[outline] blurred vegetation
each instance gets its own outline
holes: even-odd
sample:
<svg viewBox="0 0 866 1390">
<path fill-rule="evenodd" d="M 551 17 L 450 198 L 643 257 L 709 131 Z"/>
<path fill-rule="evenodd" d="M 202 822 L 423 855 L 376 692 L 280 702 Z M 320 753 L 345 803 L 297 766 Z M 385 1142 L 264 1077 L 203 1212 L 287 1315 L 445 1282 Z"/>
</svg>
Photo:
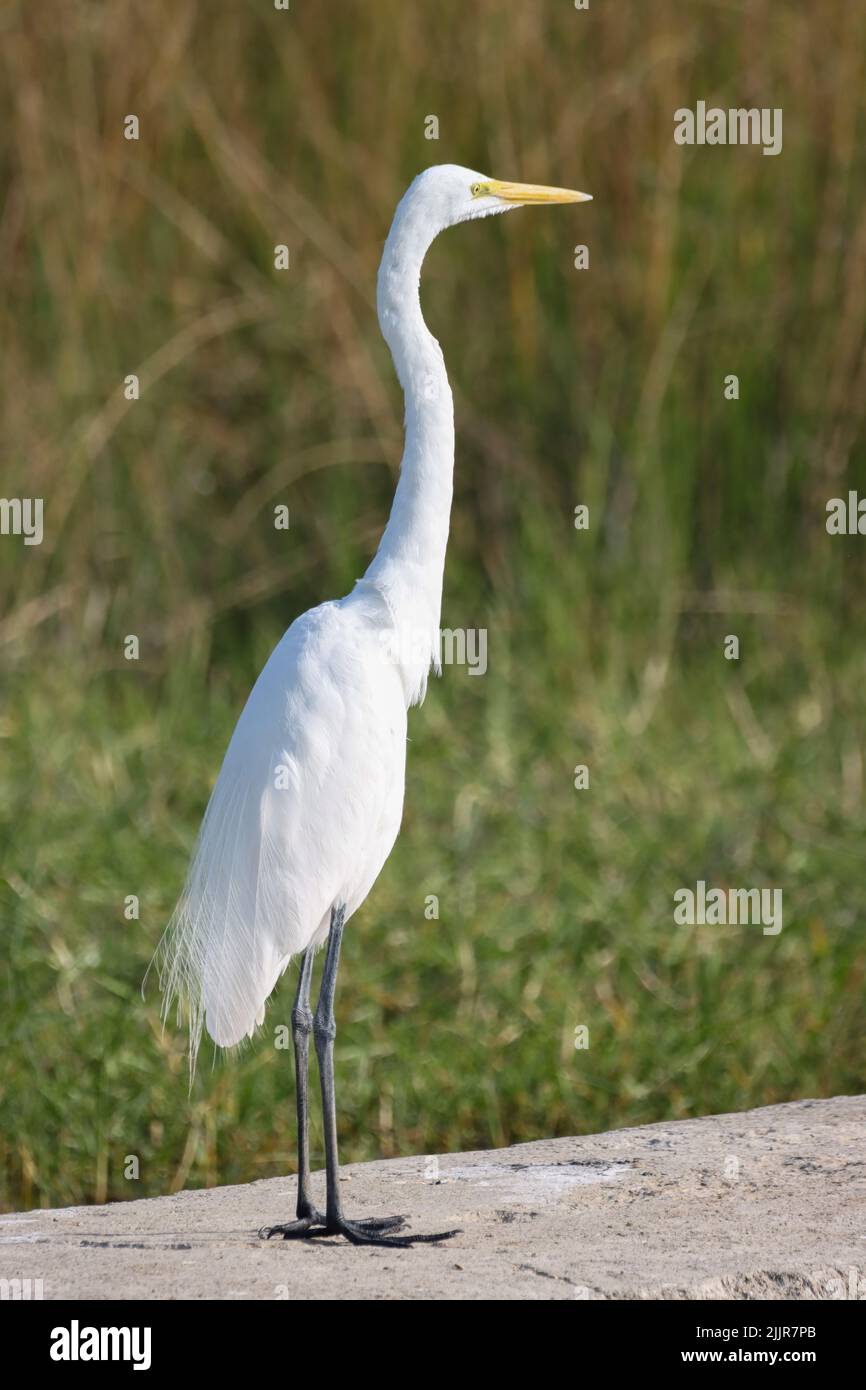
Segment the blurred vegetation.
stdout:
<svg viewBox="0 0 866 1390">
<path fill-rule="evenodd" d="M 477 1147 L 863 1089 L 865 538 L 826 535 L 826 499 L 863 486 L 866 397 L 866 8 L 843 1 L 571 5 L 562 0 L 303 5 L 278 13 L 269 0 L 159 0 L 50 6 L 8 0 L 2 11 L 0 309 L 4 495 L 45 497 L 45 543 L 0 537 L 0 1201 L 8 1206 L 95 1201 L 277 1174 L 294 1166 L 292 1055 L 267 1044 L 289 1017 L 293 980 L 284 980 L 256 1044 L 201 1069 L 189 1096 L 183 1031 L 161 1028 L 154 980 L 142 1002 L 139 983 L 177 893 L 222 751 L 257 670 L 291 619 L 310 604 L 345 593 L 367 564 L 385 520 L 400 458 L 402 402 L 374 316 L 375 267 L 397 198 L 421 166 L 451 160 L 503 177 L 576 185 L 595 194 L 587 207 L 527 213 L 449 231 L 429 254 L 422 297 L 455 386 L 459 453 L 443 622 L 489 630 L 489 671 L 482 680 L 450 667 L 412 718 L 405 830 L 373 894 L 348 931 L 339 993 L 338 1086 L 344 1159 Z M 675 146 L 673 110 L 697 102 L 784 108 L 784 151 Z M 673 891 L 696 882 L 784 889 L 784 930 L 673 927 Z M 722 659 L 725 634 L 741 637 L 740 662 Z M 125 634 L 140 635 L 141 661 L 123 660 Z M 290 505 L 291 531 L 273 529 L 275 504 Z M 290 271 L 273 271 L 275 244 L 290 246 Z M 140 116 L 141 140 L 123 140 L 126 114 Z M 578 502 L 591 506 L 589 532 L 571 524 Z M 590 765 L 590 790 L 572 788 L 577 763 Z M 140 375 L 141 400 L 126 402 L 122 381 Z M 740 401 L 724 400 L 723 378 L 739 375 Z M 590 270 L 574 269 L 575 244 L 590 246 Z M 141 921 L 124 920 L 128 894 L 141 897 Z M 124 1179 L 125 1155 L 141 1157 L 140 1180 Z M 440 117 L 439 143 L 423 138 L 427 114 Z M 577 1025 L 590 1027 L 590 1050 L 574 1050 Z M 440 920 L 424 918 L 426 895 L 439 895 Z"/>
</svg>

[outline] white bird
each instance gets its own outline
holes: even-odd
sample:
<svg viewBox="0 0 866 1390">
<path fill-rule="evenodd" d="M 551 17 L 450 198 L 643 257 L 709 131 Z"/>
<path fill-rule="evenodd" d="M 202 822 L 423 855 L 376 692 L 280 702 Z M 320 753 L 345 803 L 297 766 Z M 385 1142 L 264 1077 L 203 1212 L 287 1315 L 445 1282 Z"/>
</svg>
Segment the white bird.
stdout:
<svg viewBox="0 0 866 1390">
<path fill-rule="evenodd" d="M 370 568 L 346 597 L 311 609 L 290 626 L 262 670 L 238 721 L 205 814 L 187 881 L 158 953 L 166 1014 L 174 997 L 188 1007 L 193 1068 L 203 1028 L 223 1048 L 239 1043 L 262 1023 L 267 999 L 294 955 L 303 954 L 292 1020 L 297 1082 L 298 1158 L 297 1220 L 262 1230 L 263 1237 L 342 1234 L 355 1244 L 404 1245 L 453 1235 L 386 1235 L 404 1224 L 400 1217 L 351 1222 L 343 1215 L 339 1187 L 333 1060 L 335 982 L 344 925 L 369 894 L 396 840 L 403 810 L 408 708 L 423 701 L 430 667 L 439 672 L 440 608 L 451 505 L 454 452 L 453 402 L 440 345 L 425 326 L 418 297 L 422 261 L 435 236 L 448 226 L 525 206 L 585 201 L 590 195 L 565 189 L 504 182 L 452 164 L 431 167 L 416 177 L 398 205 L 381 260 L 377 288 L 378 318 L 405 395 L 405 444 L 399 480 L 387 525 Z M 311 1031 L 319 1060 L 326 1150 L 326 1212 L 321 1215 L 312 1200 L 307 1129 L 307 1069 Z M 314 952 L 328 942 L 315 1018 L 308 1003 Z"/>
</svg>

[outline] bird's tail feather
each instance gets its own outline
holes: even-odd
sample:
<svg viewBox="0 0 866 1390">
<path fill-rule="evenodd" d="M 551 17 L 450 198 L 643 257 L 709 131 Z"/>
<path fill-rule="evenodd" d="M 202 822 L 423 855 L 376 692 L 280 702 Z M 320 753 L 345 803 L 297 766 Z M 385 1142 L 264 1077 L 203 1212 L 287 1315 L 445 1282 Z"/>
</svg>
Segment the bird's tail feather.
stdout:
<svg viewBox="0 0 866 1390">
<path fill-rule="evenodd" d="M 303 945 L 285 888 L 290 878 L 286 841 L 273 801 L 272 759 L 248 749 L 239 725 L 206 810 L 185 886 L 155 955 L 163 999 L 163 1020 L 176 1004 L 179 1022 L 185 1012 L 188 1020 L 190 1069 L 193 1074 L 204 1028 L 219 1046 L 233 1046 L 252 1034 L 263 1020 L 265 1001 L 294 953 Z"/>
</svg>

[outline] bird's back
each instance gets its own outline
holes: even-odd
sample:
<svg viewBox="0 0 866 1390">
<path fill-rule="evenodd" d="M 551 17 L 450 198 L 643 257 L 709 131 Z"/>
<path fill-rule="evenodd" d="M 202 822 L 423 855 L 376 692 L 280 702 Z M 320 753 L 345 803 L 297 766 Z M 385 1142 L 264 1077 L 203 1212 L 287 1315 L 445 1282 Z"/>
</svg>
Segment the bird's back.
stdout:
<svg viewBox="0 0 866 1390">
<path fill-rule="evenodd" d="M 168 1007 L 173 996 L 188 1001 L 193 1057 L 204 1025 L 218 1045 L 236 1044 L 263 1020 L 265 1001 L 293 955 L 326 938 L 332 905 L 345 902 L 348 917 L 365 898 L 394 844 L 402 812 L 405 769 L 406 700 L 399 674 L 386 652 L 389 616 L 381 598 L 361 586 L 345 599 L 308 611 L 289 628 L 264 668 L 237 723 L 205 815 L 187 882 L 161 947 L 161 979 Z"/>
</svg>

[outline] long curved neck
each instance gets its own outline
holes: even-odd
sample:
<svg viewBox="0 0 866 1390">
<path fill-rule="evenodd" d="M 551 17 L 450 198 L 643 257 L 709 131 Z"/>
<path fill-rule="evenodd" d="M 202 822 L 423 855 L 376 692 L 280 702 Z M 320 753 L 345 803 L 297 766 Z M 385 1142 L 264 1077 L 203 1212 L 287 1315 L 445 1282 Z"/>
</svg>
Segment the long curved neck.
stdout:
<svg viewBox="0 0 866 1390">
<path fill-rule="evenodd" d="M 385 597 L 400 635 L 401 657 L 410 703 L 422 699 L 430 664 L 438 665 L 439 633 L 444 566 L 453 489 L 454 445 L 453 402 L 440 345 L 424 324 L 419 297 L 421 264 L 434 235 L 418 214 L 401 204 L 386 242 L 378 276 L 377 303 L 380 327 L 391 352 L 405 398 L 405 442 L 400 475 L 390 515 L 376 554 L 365 575 L 365 581 L 376 585 Z"/>
</svg>

